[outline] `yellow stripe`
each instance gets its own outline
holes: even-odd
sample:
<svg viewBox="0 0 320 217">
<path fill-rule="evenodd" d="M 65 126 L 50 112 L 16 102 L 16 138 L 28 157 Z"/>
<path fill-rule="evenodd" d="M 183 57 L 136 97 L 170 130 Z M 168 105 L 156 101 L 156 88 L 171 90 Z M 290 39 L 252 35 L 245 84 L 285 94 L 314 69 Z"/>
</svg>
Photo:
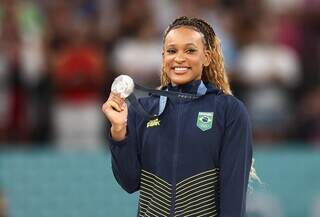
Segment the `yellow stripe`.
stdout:
<svg viewBox="0 0 320 217">
<path fill-rule="evenodd" d="M 198 186 L 202 186 L 199 184 L 203 183 L 208 182 L 207 184 L 214 184 L 219 180 L 215 179 L 218 177 L 212 177 L 214 178 L 204 180 L 200 182 L 198 182 L 192 185 L 185 187 L 187 188 L 182 189 L 178 192 L 177 193 L 177 197 L 185 194 L 185 193 L 198 188 L 199 187 L 195 188 L 191 188 L 198 185 Z M 186 190 L 188 191 L 185 191 Z"/>
<path fill-rule="evenodd" d="M 140 184 L 143 185 L 154 186 L 158 189 L 160 189 L 164 191 L 168 194 L 171 195 L 171 190 L 169 191 L 163 188 L 159 188 L 164 186 L 155 185 L 157 184 L 157 183 L 149 181 L 150 180 L 141 179 Z M 150 184 L 147 184 L 148 183 Z"/>
<path fill-rule="evenodd" d="M 217 172 L 213 172 L 208 174 L 204 174 L 201 176 L 196 177 L 196 178 L 194 177 L 190 180 L 188 177 L 189 181 L 186 182 L 186 180 L 183 180 L 184 183 L 182 185 L 181 183 L 177 184 L 177 191 L 178 191 L 186 185 L 190 183 L 195 182 L 200 179 L 211 176 L 218 177 L 219 177 L 219 173 Z"/>
<path fill-rule="evenodd" d="M 142 188 L 152 192 L 156 192 L 161 195 L 167 198 L 168 199 L 172 198 L 169 196 L 171 195 L 168 195 L 163 192 L 162 192 L 154 187 L 155 186 L 146 185 L 148 184 L 144 184 L 139 187 Z M 146 187 L 151 187 L 149 188 Z"/>
<path fill-rule="evenodd" d="M 149 192 L 141 191 L 139 192 L 142 194 L 146 194 L 151 196 L 154 194 L 147 193 Z M 171 203 L 171 201 L 158 195 L 158 196 L 164 200 L 165 200 L 170 203 Z"/>
<path fill-rule="evenodd" d="M 148 182 L 154 184 L 152 183 L 156 183 L 160 185 L 170 191 L 171 191 L 171 189 L 160 182 L 154 178 L 152 177 L 147 177 L 146 175 L 142 174 L 141 178 L 141 182 L 142 181 Z"/>
<path fill-rule="evenodd" d="M 152 217 L 148 215 L 150 214 L 146 213 L 145 214 L 146 217 Z M 152 214 L 152 216 L 156 216 L 154 215 Z"/>
<path fill-rule="evenodd" d="M 197 216 L 200 217 L 207 216 L 207 215 L 212 213 L 214 215 L 210 216 L 213 217 L 217 215 L 217 213 L 213 213 L 217 211 L 215 210 L 214 210 L 207 213 L 204 213 L 204 214 Z"/>
<path fill-rule="evenodd" d="M 189 193 L 189 192 L 199 188 L 201 189 L 190 194 L 183 197 L 177 197 L 181 195 L 178 195 L 176 197 L 176 201 L 180 201 L 189 196 L 197 193 L 200 191 L 206 190 L 208 189 L 212 189 L 212 194 L 214 191 L 214 187 L 216 187 L 212 184 L 214 183 L 208 183 L 202 186 L 199 186 L 184 193 L 183 194 Z M 208 185 L 209 185 L 210 185 L 209 187 L 205 188 L 203 187 Z"/>
<path fill-rule="evenodd" d="M 206 209 L 202 210 L 203 207 L 209 206 L 207 205 L 205 206 L 204 206 L 191 210 L 186 212 L 190 212 L 198 209 L 201 209 L 200 211 L 194 212 L 188 215 L 185 215 L 184 213 L 184 217 L 193 216 L 196 214 L 201 213 L 201 212 L 216 208 L 215 204 L 213 207 L 210 207 Z M 212 206 L 211 204 L 210 206 Z"/>
<path fill-rule="evenodd" d="M 157 179 L 161 179 L 157 177 L 157 179 L 154 176 L 147 176 L 147 174 L 141 173 L 141 180 L 148 181 L 150 182 L 149 180 L 146 180 L 146 179 L 152 179 L 152 181 L 153 181 L 159 184 L 159 185 L 162 185 L 164 187 L 167 188 L 167 190 L 171 191 L 171 187 L 169 187 L 159 181 Z M 163 182 L 164 182 L 164 181 Z"/>
<path fill-rule="evenodd" d="M 179 205 L 183 203 L 187 202 L 193 199 L 193 198 L 201 196 L 205 194 L 209 194 L 208 193 L 211 195 L 210 193 L 212 193 L 210 192 L 205 192 L 203 193 L 195 196 L 195 197 L 191 197 L 188 199 L 184 201 L 177 202 L 176 205 L 178 205 L 179 203 Z M 214 195 L 213 196 L 214 198 Z"/>
<path fill-rule="evenodd" d="M 142 172 L 152 176 L 155 178 L 160 179 L 158 180 L 169 186 L 169 187 L 173 186 L 171 184 L 165 181 L 159 177 L 154 174 L 151 173 L 145 170 L 142 170 Z"/>
<path fill-rule="evenodd" d="M 210 200 L 201 201 L 203 202 L 196 204 L 186 207 L 183 211 L 184 211 L 184 214 L 189 212 L 192 210 L 189 210 L 190 208 L 194 207 L 198 207 L 202 204 L 204 204 L 210 201 L 212 201 L 212 199 L 208 199 Z M 214 204 L 216 203 L 214 202 L 211 203 L 206 205 L 210 205 L 210 206 L 214 205 L 215 206 Z M 197 208 L 193 210 L 199 209 Z M 204 206 L 206 206 L 205 204 Z M 189 211 L 187 211 L 188 209 Z"/>
<path fill-rule="evenodd" d="M 177 186 L 180 185 L 182 185 L 182 183 L 187 182 L 189 180 L 198 176 L 205 175 L 203 174 L 209 173 L 220 169 L 218 168 L 213 168 L 215 169 L 208 170 L 203 172 L 190 177 L 181 181 L 177 184 Z M 179 188 L 178 186 L 177 189 Z"/>
<path fill-rule="evenodd" d="M 148 211 L 152 211 L 156 213 L 157 214 L 161 214 L 159 215 L 166 216 L 162 213 L 161 212 L 161 211 L 167 214 L 168 216 L 169 214 L 169 212 L 162 210 L 155 206 L 154 205 L 154 204 L 149 203 L 146 208 L 142 208 L 139 210 L 145 209 L 146 211 L 145 210 L 146 214 Z M 160 210 L 160 212 L 158 211 L 156 210 Z M 151 208 L 152 206 L 153 208 L 153 209 Z"/>
<path fill-rule="evenodd" d="M 157 202 L 162 204 L 162 206 L 167 206 L 168 210 L 170 208 L 170 204 L 172 203 L 167 202 L 167 203 L 163 201 L 156 197 L 155 198 L 153 194 L 152 197 L 148 197 L 144 195 L 140 195 L 140 198 L 138 199 L 145 201 L 149 201 L 154 199 L 154 201 L 158 201 Z"/>
<path fill-rule="evenodd" d="M 198 202 L 199 201 L 209 197 L 212 197 L 211 200 L 215 199 L 214 198 L 214 196 L 213 198 L 211 194 L 209 195 L 208 195 L 204 197 L 200 197 L 199 199 L 192 201 L 192 203 Z M 191 202 L 187 203 L 187 204 L 180 206 L 182 207 L 178 206 L 180 207 L 176 206 L 176 210 L 179 209 L 180 209 L 191 204 Z M 215 203 L 214 200 L 213 203 Z"/>
<path fill-rule="evenodd" d="M 155 201 L 156 200 L 152 200 L 152 199 L 148 201 L 149 200 L 141 199 L 140 197 L 140 204 L 144 206 L 148 206 L 146 205 L 148 204 Z M 160 206 L 168 212 L 171 210 L 169 208 L 164 206 L 158 202 L 157 205 Z"/>
<path fill-rule="evenodd" d="M 215 173 L 211 173 L 213 174 L 207 174 L 209 175 L 198 177 L 200 178 L 195 179 L 183 184 L 184 185 L 180 185 L 177 189 L 177 192 L 180 192 L 184 189 L 186 188 L 182 188 L 189 184 L 192 183 L 196 182 L 201 179 L 206 178 L 205 180 L 207 180 L 212 177 L 212 178 L 216 179 L 214 178 L 219 178 L 219 175 Z M 209 178 L 207 178 L 208 176 Z"/>
<path fill-rule="evenodd" d="M 147 213 L 144 213 L 142 216 L 140 213 L 140 217 L 148 217 L 152 217 L 148 215 L 150 214 Z M 158 217 L 154 215 L 155 214 L 150 213 L 153 217 Z"/>
</svg>

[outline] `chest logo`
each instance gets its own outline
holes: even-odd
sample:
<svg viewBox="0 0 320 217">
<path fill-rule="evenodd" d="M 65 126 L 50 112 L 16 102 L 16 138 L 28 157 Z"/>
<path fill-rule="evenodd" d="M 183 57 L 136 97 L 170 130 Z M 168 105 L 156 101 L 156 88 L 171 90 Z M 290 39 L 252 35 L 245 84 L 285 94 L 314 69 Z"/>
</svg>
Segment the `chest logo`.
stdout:
<svg viewBox="0 0 320 217">
<path fill-rule="evenodd" d="M 147 123 L 147 128 L 153 127 L 160 126 L 160 121 L 157 117 L 156 119 L 149 120 Z"/>
<path fill-rule="evenodd" d="M 198 113 L 197 122 L 197 127 L 201 129 L 203 131 L 204 131 L 208 130 L 212 128 L 212 125 L 214 121 L 214 113 L 212 112 L 200 112 Z"/>
</svg>

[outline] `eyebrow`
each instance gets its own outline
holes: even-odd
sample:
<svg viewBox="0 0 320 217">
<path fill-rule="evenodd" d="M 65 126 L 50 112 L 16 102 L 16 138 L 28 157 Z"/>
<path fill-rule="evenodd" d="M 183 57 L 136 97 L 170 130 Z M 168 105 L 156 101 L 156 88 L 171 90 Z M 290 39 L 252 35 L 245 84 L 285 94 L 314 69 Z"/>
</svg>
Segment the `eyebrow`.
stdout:
<svg viewBox="0 0 320 217">
<path fill-rule="evenodd" d="M 193 45 L 191 46 L 196 46 L 196 44 L 192 43 L 187 43 L 184 45 L 188 46 Z M 172 44 L 167 44 L 167 46 L 175 46 L 177 44 L 170 43 Z"/>
</svg>

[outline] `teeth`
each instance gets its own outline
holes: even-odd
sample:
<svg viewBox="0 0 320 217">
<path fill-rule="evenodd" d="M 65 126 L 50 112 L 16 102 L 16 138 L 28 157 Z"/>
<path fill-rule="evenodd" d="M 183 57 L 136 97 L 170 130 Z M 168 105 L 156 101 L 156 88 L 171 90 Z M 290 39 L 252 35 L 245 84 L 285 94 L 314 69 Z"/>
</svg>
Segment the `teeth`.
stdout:
<svg viewBox="0 0 320 217">
<path fill-rule="evenodd" d="M 186 67 L 175 67 L 174 69 L 177 71 L 185 71 L 189 69 Z"/>
</svg>

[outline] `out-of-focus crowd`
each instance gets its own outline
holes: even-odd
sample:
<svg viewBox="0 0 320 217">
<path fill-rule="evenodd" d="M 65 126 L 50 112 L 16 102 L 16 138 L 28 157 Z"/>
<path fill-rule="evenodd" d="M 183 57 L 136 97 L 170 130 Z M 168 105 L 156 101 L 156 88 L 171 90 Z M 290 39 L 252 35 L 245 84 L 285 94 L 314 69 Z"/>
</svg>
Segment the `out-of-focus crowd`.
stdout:
<svg viewBox="0 0 320 217">
<path fill-rule="evenodd" d="M 210 23 L 221 40 L 226 65 L 234 95 L 242 99 L 247 106 L 251 116 L 253 125 L 255 144 L 309 144 L 320 148 L 320 2 L 316 0 L 183 0 L 53 0 L 0 0 L 0 147 L 23 147 L 46 146 L 96 148 L 105 143 L 106 121 L 100 109 L 109 92 L 112 81 L 119 74 L 128 74 L 134 78 L 136 82 L 151 87 L 158 87 L 161 64 L 162 33 L 174 18 L 183 15 L 201 17 Z"/>
</svg>

